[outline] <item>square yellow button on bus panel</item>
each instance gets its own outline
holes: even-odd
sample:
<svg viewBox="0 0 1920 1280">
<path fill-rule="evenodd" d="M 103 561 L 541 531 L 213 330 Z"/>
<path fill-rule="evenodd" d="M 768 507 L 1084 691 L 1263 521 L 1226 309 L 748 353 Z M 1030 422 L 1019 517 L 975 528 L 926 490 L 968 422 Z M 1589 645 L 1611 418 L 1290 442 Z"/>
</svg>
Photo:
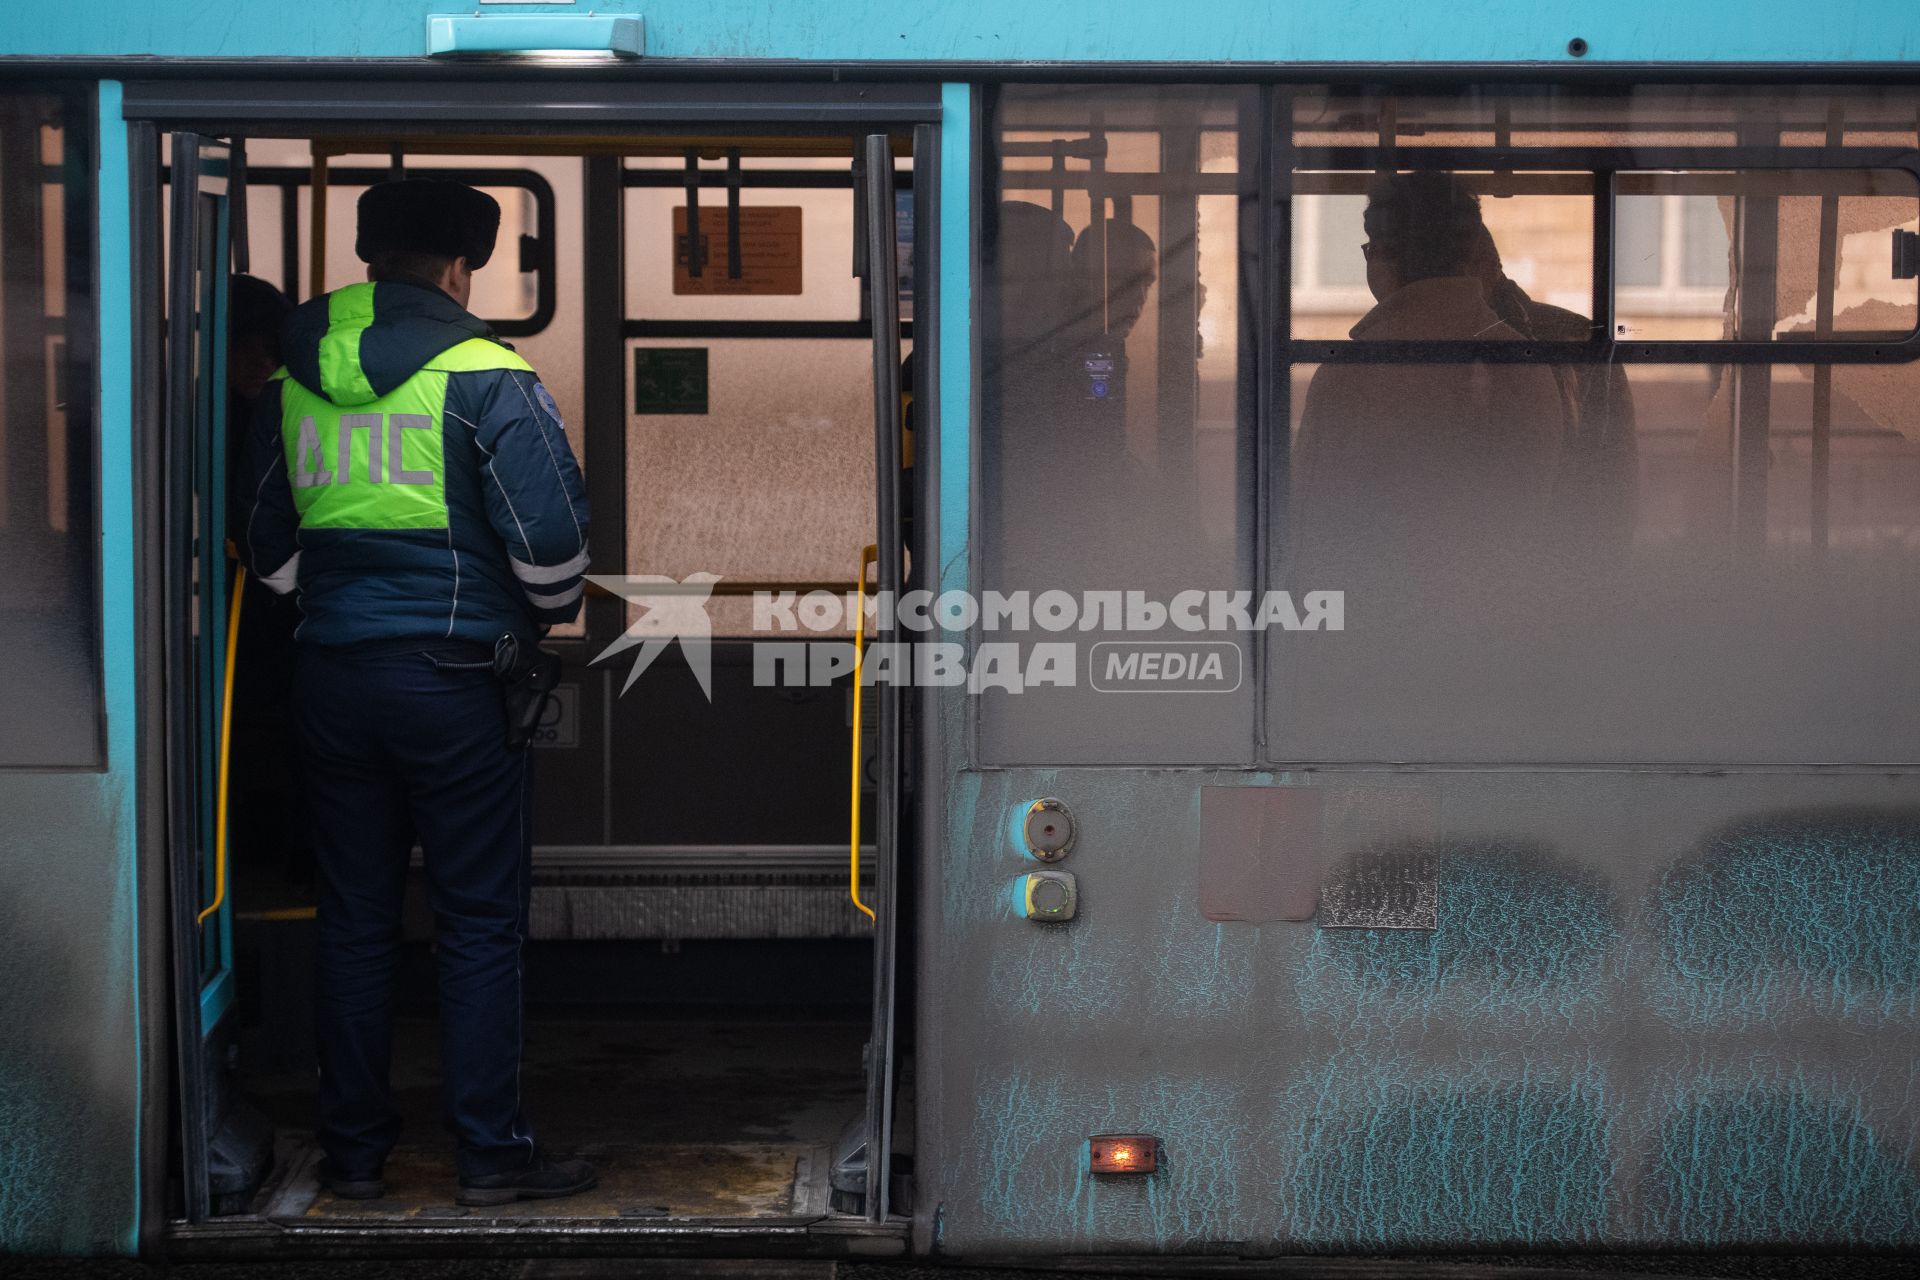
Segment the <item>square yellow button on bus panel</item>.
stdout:
<svg viewBox="0 0 1920 1280">
<path fill-rule="evenodd" d="M 1023 877 L 1019 883 L 1018 899 L 1025 917 L 1032 920 L 1048 922 L 1062 922 L 1074 917 L 1077 904 L 1077 885 L 1072 873 L 1048 870 L 1033 872 Z"/>
</svg>

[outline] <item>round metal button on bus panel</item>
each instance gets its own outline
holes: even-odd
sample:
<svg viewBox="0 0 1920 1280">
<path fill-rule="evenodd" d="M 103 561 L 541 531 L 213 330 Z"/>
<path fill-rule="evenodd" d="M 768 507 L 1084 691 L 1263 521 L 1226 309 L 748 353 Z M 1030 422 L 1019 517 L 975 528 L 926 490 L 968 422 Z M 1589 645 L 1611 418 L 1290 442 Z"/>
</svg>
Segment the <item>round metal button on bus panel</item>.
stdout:
<svg viewBox="0 0 1920 1280">
<path fill-rule="evenodd" d="M 1031 857 L 1044 862 L 1053 862 L 1064 858 L 1073 846 L 1076 830 L 1073 816 L 1062 801 L 1049 797 L 1034 801 L 1028 806 L 1023 823 L 1023 836 L 1027 852 Z"/>
</svg>

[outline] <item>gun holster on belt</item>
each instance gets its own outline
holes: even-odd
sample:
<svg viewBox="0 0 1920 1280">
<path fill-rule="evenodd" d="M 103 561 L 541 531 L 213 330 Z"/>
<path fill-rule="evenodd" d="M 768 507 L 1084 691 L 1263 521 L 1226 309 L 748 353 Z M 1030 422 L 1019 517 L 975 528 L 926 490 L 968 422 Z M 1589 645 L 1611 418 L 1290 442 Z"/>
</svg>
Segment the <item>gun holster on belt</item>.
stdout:
<svg viewBox="0 0 1920 1280">
<path fill-rule="evenodd" d="M 516 637 L 509 633 L 502 635 L 495 645 L 493 667 L 494 674 L 502 682 L 506 709 L 506 743 L 511 750 L 525 746 L 538 726 L 561 671 L 560 655 L 535 647 L 523 649 Z"/>
</svg>

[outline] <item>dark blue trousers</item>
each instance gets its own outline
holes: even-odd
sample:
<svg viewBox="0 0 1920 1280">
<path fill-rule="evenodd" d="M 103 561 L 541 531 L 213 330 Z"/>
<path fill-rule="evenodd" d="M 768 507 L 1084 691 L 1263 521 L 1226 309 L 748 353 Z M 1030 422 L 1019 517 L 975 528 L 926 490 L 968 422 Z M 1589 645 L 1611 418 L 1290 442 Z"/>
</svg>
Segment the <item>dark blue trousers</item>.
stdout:
<svg viewBox="0 0 1920 1280">
<path fill-rule="evenodd" d="M 530 898 L 529 753 L 506 747 L 502 687 L 488 670 L 455 670 L 445 664 L 476 659 L 473 653 L 434 648 L 372 656 L 302 644 L 296 659 L 292 702 L 317 863 L 317 1041 L 320 1073 L 317 1137 L 336 1167 L 348 1176 L 373 1174 L 391 1151 L 401 1126 L 389 1089 L 393 991 L 409 852 L 418 833 L 436 924 L 441 1042 L 447 1124 L 459 1140 L 459 1172 L 472 1177 L 524 1167 L 532 1159 L 533 1139 L 521 1109 L 522 955 Z"/>
</svg>

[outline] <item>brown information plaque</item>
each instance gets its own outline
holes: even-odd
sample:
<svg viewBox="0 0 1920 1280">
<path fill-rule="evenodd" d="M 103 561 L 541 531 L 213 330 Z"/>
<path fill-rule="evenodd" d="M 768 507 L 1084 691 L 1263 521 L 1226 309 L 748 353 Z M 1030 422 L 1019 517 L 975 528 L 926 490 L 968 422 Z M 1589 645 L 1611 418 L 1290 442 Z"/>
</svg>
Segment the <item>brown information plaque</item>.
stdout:
<svg viewBox="0 0 1920 1280">
<path fill-rule="evenodd" d="M 673 294 L 678 295 L 749 296 L 764 295 L 797 295 L 802 293 L 802 209 L 797 206 L 742 206 L 738 211 L 740 236 L 739 275 L 731 275 L 727 208 L 702 206 L 700 220 L 701 272 L 694 276 L 690 266 L 687 208 L 679 205 L 673 211 Z"/>
</svg>

